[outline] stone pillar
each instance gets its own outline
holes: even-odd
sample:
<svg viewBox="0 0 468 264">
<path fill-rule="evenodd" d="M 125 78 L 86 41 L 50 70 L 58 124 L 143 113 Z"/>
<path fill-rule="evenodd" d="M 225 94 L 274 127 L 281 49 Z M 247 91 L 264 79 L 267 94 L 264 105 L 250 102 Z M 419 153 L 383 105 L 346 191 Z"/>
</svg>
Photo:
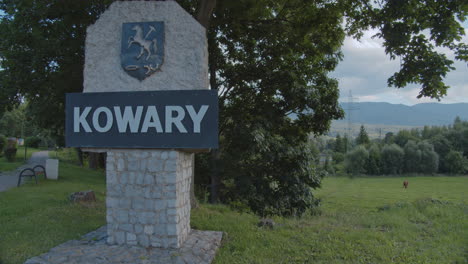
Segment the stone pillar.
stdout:
<svg viewBox="0 0 468 264">
<path fill-rule="evenodd" d="M 145 247 L 179 248 L 186 239 L 190 231 L 190 187 L 193 165 L 192 156 L 195 154 L 172 150 L 113 150 L 107 152 L 107 205 L 108 243 L 113 244 L 139 245 Z"/>
<path fill-rule="evenodd" d="M 84 93 L 168 90 L 196 90 L 209 89 L 207 40 L 205 28 L 199 24 L 196 20 L 174 1 L 118 1 L 111 4 L 108 10 L 102 14 L 96 23 L 87 28 L 84 76 Z M 132 149 L 84 149 L 93 152 L 107 152 L 107 202 L 108 244 L 140 245 L 146 247 L 176 248 L 181 246 L 190 232 L 190 184 L 193 168 L 192 154 L 174 150 Z M 132 77 L 123 66 L 121 61 L 122 49 L 127 50 L 130 39 L 123 39 L 123 23 L 142 23 L 144 22 L 164 22 L 164 41 L 158 44 L 158 50 L 164 50 L 162 63 L 157 71 L 142 80 Z M 145 39 L 149 32 L 143 32 Z"/>
</svg>

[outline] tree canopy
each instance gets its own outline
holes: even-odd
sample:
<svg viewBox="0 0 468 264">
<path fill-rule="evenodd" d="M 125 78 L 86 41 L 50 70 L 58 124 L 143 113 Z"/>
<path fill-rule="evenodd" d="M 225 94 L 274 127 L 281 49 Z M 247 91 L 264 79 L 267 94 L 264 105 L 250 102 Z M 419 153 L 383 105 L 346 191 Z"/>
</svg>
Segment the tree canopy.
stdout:
<svg viewBox="0 0 468 264">
<path fill-rule="evenodd" d="M 468 61 L 468 46 L 460 41 L 464 33 L 459 21 L 464 21 L 468 13 L 468 4 L 463 0 L 444 1 L 428 0 L 411 0 L 405 1 L 383 0 L 376 3 L 368 0 L 307 1 L 297 0 L 201 0 L 197 1 L 179 0 L 180 4 L 206 27 L 209 49 L 210 87 L 218 90 L 220 106 L 220 129 L 221 149 L 201 158 L 209 176 L 200 177 L 200 181 L 211 186 L 213 200 L 223 199 L 233 201 L 244 200 L 258 213 L 301 213 L 314 203 L 311 189 L 320 186 L 320 177 L 310 159 L 307 141 L 310 133 L 321 134 L 328 130 L 331 120 L 344 117 L 338 102 L 338 81 L 329 76 L 342 58 L 341 47 L 346 34 L 358 38 L 365 29 L 376 29 L 390 58 L 401 60 L 401 69 L 388 79 L 389 85 L 400 88 L 412 83 L 421 84 L 421 95 L 440 99 L 446 94 L 448 86 L 442 80 L 453 67 L 453 62 L 435 48 L 443 47 L 453 51 L 459 60 Z M 40 123 L 54 129 L 57 136 L 63 135 L 64 117 L 64 93 L 82 91 L 85 29 L 95 20 L 113 0 L 68 1 L 48 0 L 5 0 L 0 3 L 0 8 L 4 13 L 0 22 L 0 55 L 1 61 L 0 102 L 13 106 L 26 97 L 32 112 Z"/>
</svg>

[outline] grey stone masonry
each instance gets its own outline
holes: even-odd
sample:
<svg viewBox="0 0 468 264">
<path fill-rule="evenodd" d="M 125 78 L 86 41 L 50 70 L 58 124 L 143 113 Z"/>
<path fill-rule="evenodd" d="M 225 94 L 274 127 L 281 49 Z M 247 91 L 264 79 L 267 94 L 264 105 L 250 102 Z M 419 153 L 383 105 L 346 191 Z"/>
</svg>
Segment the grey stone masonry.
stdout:
<svg viewBox="0 0 468 264">
<path fill-rule="evenodd" d="M 51 249 L 50 251 L 35 257 L 29 259 L 23 264 L 118 264 L 116 263 L 125 264 L 208 264 L 212 262 L 215 257 L 217 249 L 220 247 L 223 235 L 222 232 L 192 230 L 183 246 L 177 249 L 149 248 L 145 248 L 137 246 L 119 245 L 110 245 L 106 244 L 106 226 L 87 234 L 78 240 L 73 240 L 66 242 Z"/>
<path fill-rule="evenodd" d="M 174 150 L 129 150 L 111 150 L 107 152 L 106 174 L 107 178 L 107 196 L 106 200 L 107 210 L 108 235 L 107 242 L 113 244 L 139 245 L 145 247 L 178 248 L 183 244 L 190 232 L 190 186 L 193 169 L 193 154 Z"/>
<path fill-rule="evenodd" d="M 175 1 L 119 1 L 113 3 L 100 17 L 96 23 L 87 28 L 87 33 L 85 55 L 84 80 L 84 92 L 146 91 L 151 90 L 178 90 L 209 89 L 208 72 L 208 57 L 206 33 L 205 28 L 201 25 Z M 120 60 L 122 23 L 135 22 L 144 22 L 146 21 L 163 21 L 165 29 L 164 62 L 161 67 L 161 71 L 142 81 L 136 79 L 130 76 L 122 69 Z"/>
</svg>

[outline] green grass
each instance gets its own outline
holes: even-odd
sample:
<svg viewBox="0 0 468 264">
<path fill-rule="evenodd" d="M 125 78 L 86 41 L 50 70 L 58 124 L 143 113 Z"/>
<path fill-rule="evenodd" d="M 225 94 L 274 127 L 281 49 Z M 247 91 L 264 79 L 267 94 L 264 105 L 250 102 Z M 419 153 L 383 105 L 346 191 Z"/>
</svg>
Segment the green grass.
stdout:
<svg viewBox="0 0 468 264">
<path fill-rule="evenodd" d="M 324 188 L 317 192 L 317 196 L 322 199 L 322 214 L 314 216 L 310 215 L 300 218 L 273 218 L 279 225 L 272 230 L 257 227 L 259 217 L 252 214 L 236 212 L 223 205 L 204 205 L 192 211 L 192 227 L 196 229 L 225 231 L 226 235 L 214 263 L 220 264 L 251 263 L 434 263 L 468 263 L 468 253 L 468 177 L 409 177 L 409 189 L 402 189 L 403 178 L 327 178 L 324 182 Z M 105 224 L 105 180 L 103 171 L 92 171 L 61 162 L 59 181 L 40 181 L 39 185 L 26 185 L 0 194 L 0 263 L 7 264 L 21 263 L 30 257 L 38 255 L 63 242 L 76 238 Z M 66 199 L 71 192 L 92 189 L 97 193 L 98 203 L 91 207 L 71 204 Z"/>
<path fill-rule="evenodd" d="M 61 149 L 50 151 L 49 152 L 49 157 L 54 159 L 58 159 L 62 162 L 65 162 L 77 165 L 79 164 L 78 156 L 76 150 L 73 148 L 61 148 Z"/>
<path fill-rule="evenodd" d="M 282 225 L 273 230 L 256 227 L 259 218 L 253 215 L 236 213 L 223 206 L 204 206 L 192 212 L 192 226 L 199 229 L 220 230 L 228 232 L 222 248 L 218 253 L 215 263 L 378 263 L 468 263 L 468 177 L 414 177 L 409 179 L 410 185 L 406 191 L 402 187 L 403 178 L 329 178 L 325 180 L 323 189 L 317 192 L 317 196 L 322 199 L 322 214 L 318 216 L 307 216 L 297 219 L 273 218 Z"/>
<path fill-rule="evenodd" d="M 38 255 L 63 242 L 78 238 L 82 235 L 105 224 L 105 178 L 103 172 L 84 169 L 61 162 L 58 181 L 40 179 L 38 185 L 31 184 L 11 189 L 5 192 L 0 193 L 0 263 L 7 264 L 23 263 L 27 259 L 33 256 Z M 93 189 L 96 194 L 98 202 L 90 207 L 70 203 L 67 198 L 71 192 Z"/>
<path fill-rule="evenodd" d="M 24 147 L 20 146 L 17 151 L 16 155 L 16 159 L 14 162 L 10 162 L 6 160 L 5 156 L 0 157 L 0 172 L 2 172 L 14 170 L 25 163 L 24 156 L 25 158 L 25 152 Z M 32 148 L 27 147 L 27 150 L 26 155 L 26 159 L 29 159 L 34 152 L 40 151 L 40 149 Z"/>
</svg>

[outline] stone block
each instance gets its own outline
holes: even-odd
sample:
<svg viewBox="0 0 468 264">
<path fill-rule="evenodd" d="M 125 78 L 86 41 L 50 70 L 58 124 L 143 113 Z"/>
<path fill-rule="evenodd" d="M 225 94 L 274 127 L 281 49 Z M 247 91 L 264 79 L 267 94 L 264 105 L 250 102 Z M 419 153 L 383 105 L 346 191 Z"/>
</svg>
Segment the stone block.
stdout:
<svg viewBox="0 0 468 264">
<path fill-rule="evenodd" d="M 151 225 L 145 225 L 144 228 L 144 233 L 147 235 L 152 235 L 154 232 L 154 227 Z"/>
<path fill-rule="evenodd" d="M 140 164 L 138 160 L 129 160 L 127 166 L 128 164 L 128 170 L 131 171 L 138 171 L 140 168 Z"/>
<path fill-rule="evenodd" d="M 136 234 L 142 234 L 143 232 L 143 225 L 139 224 L 135 224 L 134 226 L 134 230 Z"/>
<path fill-rule="evenodd" d="M 110 196 L 106 197 L 106 206 L 109 208 L 118 208 L 118 204 L 119 202 L 118 198 L 108 197 Z"/>
<path fill-rule="evenodd" d="M 126 235 L 126 243 L 129 245 L 135 245 L 137 244 L 137 240 L 136 240 L 137 238 L 135 234 L 130 232 L 127 232 Z"/>
<path fill-rule="evenodd" d="M 125 185 L 128 183 L 128 173 L 126 172 L 121 172 L 118 177 L 119 179 L 120 184 Z"/>
<path fill-rule="evenodd" d="M 131 207 L 131 202 L 133 202 L 129 199 L 119 199 L 119 207 L 122 209 L 130 209 Z"/>
<path fill-rule="evenodd" d="M 172 149 L 169 153 L 169 158 L 172 160 L 176 160 L 177 157 L 178 159 L 178 152 L 173 150 Z M 182 153 L 181 155 L 183 155 Z"/>
<path fill-rule="evenodd" d="M 144 200 L 145 206 L 145 210 L 150 211 L 154 211 L 155 209 L 155 201 L 151 199 L 146 199 Z"/>
<path fill-rule="evenodd" d="M 145 208 L 145 199 L 143 198 L 133 198 L 132 201 L 132 208 L 136 210 L 144 210 Z"/>
<path fill-rule="evenodd" d="M 149 247 L 150 245 L 150 243 L 149 236 L 142 234 L 138 235 L 137 236 L 137 240 L 138 244 L 144 247 Z"/>
<path fill-rule="evenodd" d="M 120 224 L 119 226 L 119 230 L 125 231 L 128 232 L 134 232 L 133 226 L 132 224 L 128 224 L 126 221 L 125 224 Z"/>
<path fill-rule="evenodd" d="M 149 162 L 147 166 L 147 170 L 150 172 L 157 172 L 162 171 L 163 166 L 161 161 L 160 163 L 159 161 L 157 162 Z"/>
<path fill-rule="evenodd" d="M 157 210 L 157 211 L 166 209 L 167 206 L 167 202 L 164 200 L 156 200 L 155 203 L 155 210 Z"/>
<path fill-rule="evenodd" d="M 117 171 L 121 171 L 119 172 L 125 171 L 126 167 L 125 169 L 125 163 L 123 159 L 118 159 L 117 162 Z"/>
<path fill-rule="evenodd" d="M 124 244 L 126 241 L 125 237 L 125 233 L 120 231 L 115 231 L 117 232 L 113 232 L 113 234 L 111 235 L 113 235 L 115 239 L 115 243 L 120 244 Z"/>
<path fill-rule="evenodd" d="M 144 159 L 140 160 L 140 171 L 145 171 L 147 167 L 147 163 L 148 163 L 147 159 Z"/>
<path fill-rule="evenodd" d="M 142 172 L 137 172 L 135 175 L 135 184 L 143 185 L 144 184 L 144 180 L 145 174 Z"/>
<path fill-rule="evenodd" d="M 148 174 L 145 174 L 144 179 L 144 184 L 149 185 L 155 184 L 154 183 L 154 176 L 150 174 L 146 173 Z"/>
<path fill-rule="evenodd" d="M 170 236 L 176 236 L 177 234 L 177 226 L 174 224 L 169 224 L 167 225 L 166 226 L 167 230 L 167 234 Z"/>
<path fill-rule="evenodd" d="M 175 159 L 169 159 L 164 162 L 164 171 L 169 172 L 176 172 L 177 168 L 177 164 Z"/>
</svg>

